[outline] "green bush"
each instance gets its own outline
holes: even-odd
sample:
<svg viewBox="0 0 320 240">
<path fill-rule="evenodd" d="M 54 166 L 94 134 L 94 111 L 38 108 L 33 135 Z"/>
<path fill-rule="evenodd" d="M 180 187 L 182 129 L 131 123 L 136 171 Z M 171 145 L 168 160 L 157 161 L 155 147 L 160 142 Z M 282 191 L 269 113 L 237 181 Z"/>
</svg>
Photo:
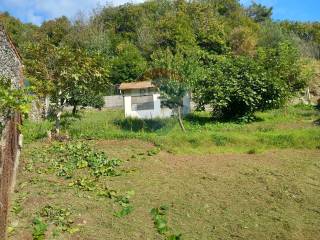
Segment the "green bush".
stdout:
<svg viewBox="0 0 320 240">
<path fill-rule="evenodd" d="M 218 59 L 210 64 L 210 75 L 198 83 L 195 88 L 195 99 L 198 104 L 210 104 L 213 110 L 213 117 L 221 119 L 237 119 L 241 118 L 245 121 L 251 121 L 254 112 L 260 110 L 265 110 L 271 108 L 277 107 L 282 105 L 287 94 L 287 90 L 285 84 L 271 77 L 269 73 L 253 59 L 246 57 L 229 57 L 227 58 Z"/>
</svg>

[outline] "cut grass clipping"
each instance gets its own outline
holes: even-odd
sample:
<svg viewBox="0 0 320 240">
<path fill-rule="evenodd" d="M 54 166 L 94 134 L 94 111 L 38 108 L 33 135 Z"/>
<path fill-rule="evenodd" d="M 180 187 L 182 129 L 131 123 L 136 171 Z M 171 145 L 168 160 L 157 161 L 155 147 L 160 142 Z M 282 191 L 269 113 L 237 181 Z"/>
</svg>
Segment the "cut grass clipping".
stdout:
<svg viewBox="0 0 320 240">
<path fill-rule="evenodd" d="M 45 239 L 46 233 L 50 226 L 55 226 L 51 233 L 54 238 L 59 235 L 63 232 L 67 232 L 71 234 L 79 231 L 79 228 L 73 228 L 73 221 L 71 218 L 71 212 L 69 209 L 56 207 L 51 205 L 46 205 L 39 211 L 33 221 L 33 240 L 40 240 Z"/>
<path fill-rule="evenodd" d="M 131 204 L 129 199 L 134 195 L 134 191 L 129 191 L 123 194 L 118 193 L 116 190 L 112 190 L 101 184 L 100 178 L 105 177 L 115 177 L 121 175 L 121 171 L 117 169 L 120 165 L 121 161 L 118 159 L 108 159 L 104 152 L 93 150 L 88 144 L 81 142 L 69 143 L 54 143 L 47 151 L 51 159 L 47 160 L 50 164 L 49 171 L 55 172 L 57 176 L 65 178 L 67 180 L 71 180 L 68 185 L 68 186 L 82 191 L 95 192 L 98 197 L 105 197 L 114 200 L 114 202 L 118 204 L 121 209 L 113 214 L 118 217 L 124 217 L 133 211 L 133 207 Z M 28 166 L 29 171 L 33 170 L 32 164 Z M 38 169 L 37 171 L 40 175 L 42 171 Z M 38 157 L 42 157 L 41 153 Z"/>
<path fill-rule="evenodd" d="M 150 213 L 151 213 L 154 223 L 156 230 L 157 228 L 158 233 L 164 236 L 166 240 L 180 240 L 182 239 L 182 235 L 180 234 L 175 234 L 171 233 L 173 232 L 171 228 L 168 226 L 167 213 L 167 211 L 170 209 L 166 206 L 161 206 L 157 208 L 153 208 Z"/>
</svg>

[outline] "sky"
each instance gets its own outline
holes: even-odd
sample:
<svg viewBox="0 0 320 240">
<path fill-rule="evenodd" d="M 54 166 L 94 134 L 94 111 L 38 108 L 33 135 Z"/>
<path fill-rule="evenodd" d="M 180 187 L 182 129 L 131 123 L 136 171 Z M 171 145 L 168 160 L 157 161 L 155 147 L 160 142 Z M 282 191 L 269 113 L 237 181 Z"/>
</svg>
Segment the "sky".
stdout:
<svg viewBox="0 0 320 240">
<path fill-rule="evenodd" d="M 56 18 L 64 15 L 73 18 L 80 12 L 89 13 L 95 8 L 105 5 L 107 3 L 115 5 L 119 5 L 128 2 L 127 0 L 0 0 L 0 11 L 7 11 L 12 15 L 18 18 L 24 22 L 31 22 L 35 24 L 40 25 L 43 21 Z M 267 6 L 273 6 L 273 19 L 278 20 L 287 20 L 310 21 L 320 21 L 320 0 L 257 0 L 255 1 Z M 242 4 L 246 5 L 250 4 L 252 0 L 239 0 Z M 143 0 L 129 0 L 132 3 L 143 2 Z"/>
</svg>

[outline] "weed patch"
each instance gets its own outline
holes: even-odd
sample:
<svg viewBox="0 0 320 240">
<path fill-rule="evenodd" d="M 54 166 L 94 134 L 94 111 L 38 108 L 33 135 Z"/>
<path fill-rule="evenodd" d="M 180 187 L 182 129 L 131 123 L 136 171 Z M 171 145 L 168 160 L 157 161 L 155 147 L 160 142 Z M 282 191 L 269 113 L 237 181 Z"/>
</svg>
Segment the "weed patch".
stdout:
<svg viewBox="0 0 320 240">
<path fill-rule="evenodd" d="M 35 217 L 33 221 L 33 230 L 32 237 L 33 235 L 33 240 L 44 240 L 45 238 L 45 234 L 48 228 L 48 225 L 39 217 Z"/>
<path fill-rule="evenodd" d="M 71 211 L 68 209 L 50 205 L 45 205 L 37 214 L 33 221 L 33 240 L 40 240 L 45 239 L 49 226 L 54 226 L 52 232 L 53 238 L 63 232 L 67 232 L 72 234 L 80 230 L 77 228 L 73 227 L 73 221 L 71 218 Z"/>
<path fill-rule="evenodd" d="M 164 236 L 165 236 L 166 240 L 180 240 L 182 239 L 182 235 L 180 234 L 175 234 L 171 233 L 174 231 L 168 226 L 167 213 L 167 211 L 170 209 L 166 206 L 161 206 L 157 208 L 154 208 L 150 211 L 152 218 L 154 222 L 155 228 L 157 229 L 158 233 Z"/>
<path fill-rule="evenodd" d="M 54 167 L 57 171 L 57 176 L 62 176 L 66 178 L 72 178 L 76 169 L 87 169 L 91 176 L 97 177 L 104 176 L 119 176 L 120 172 L 116 170 L 121 161 L 118 159 L 108 159 L 104 152 L 95 151 L 86 144 L 82 142 L 78 142 L 66 144 L 56 143 L 48 150 L 54 154 L 57 160 L 53 161 Z"/>
</svg>

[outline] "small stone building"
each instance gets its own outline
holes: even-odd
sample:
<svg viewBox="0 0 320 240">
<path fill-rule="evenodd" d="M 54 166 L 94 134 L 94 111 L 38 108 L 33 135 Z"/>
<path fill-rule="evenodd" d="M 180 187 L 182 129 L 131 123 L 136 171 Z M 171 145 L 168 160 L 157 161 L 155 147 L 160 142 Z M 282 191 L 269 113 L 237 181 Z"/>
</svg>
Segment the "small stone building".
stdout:
<svg viewBox="0 0 320 240">
<path fill-rule="evenodd" d="M 125 117 L 128 117 L 144 119 L 163 118 L 167 118 L 173 116 L 174 114 L 172 110 L 164 106 L 161 102 L 160 93 L 157 87 L 154 86 L 151 81 L 139 81 L 141 82 L 122 83 L 119 88 L 123 96 L 124 102 Z M 190 113 L 190 96 L 185 96 L 183 100 L 183 115 Z"/>
<path fill-rule="evenodd" d="M 6 239 L 7 218 L 9 203 L 9 196 L 13 189 L 20 151 L 21 143 L 21 135 L 18 129 L 21 122 L 21 115 L 18 113 L 0 113 L 0 186 L 0 239 Z M 12 42 L 10 38 L 6 33 L 3 27 L 0 24 L 0 75 L 11 80 L 12 84 L 12 87 L 18 88 L 23 85 L 23 76 L 22 72 L 23 68 L 22 62 L 19 54 Z"/>
</svg>

